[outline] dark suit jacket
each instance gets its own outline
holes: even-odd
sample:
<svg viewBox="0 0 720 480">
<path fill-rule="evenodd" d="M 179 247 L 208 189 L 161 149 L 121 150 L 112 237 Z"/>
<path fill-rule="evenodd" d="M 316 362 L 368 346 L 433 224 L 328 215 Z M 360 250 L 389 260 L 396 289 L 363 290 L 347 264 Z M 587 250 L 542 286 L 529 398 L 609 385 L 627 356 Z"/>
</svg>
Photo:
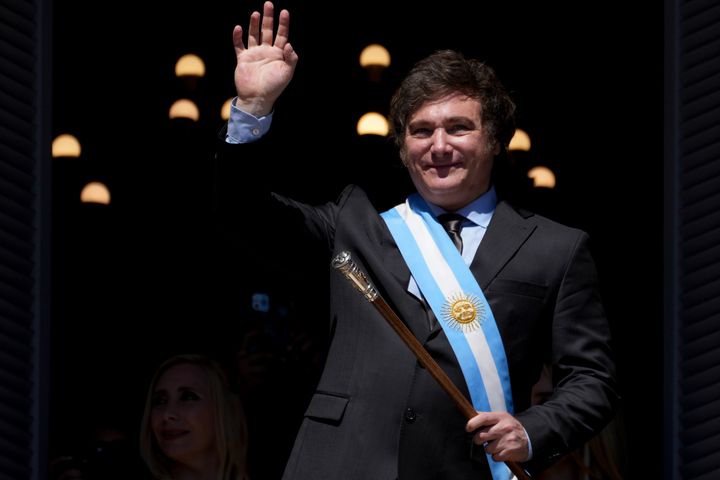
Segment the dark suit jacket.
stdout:
<svg viewBox="0 0 720 480">
<path fill-rule="evenodd" d="M 356 291 L 347 279 L 329 266 L 332 256 L 346 249 L 374 283 L 379 292 L 464 394 L 469 398 L 463 376 L 442 328 L 430 320 L 424 303 L 407 291 L 410 272 L 384 222 L 361 188 L 350 185 L 335 202 L 313 207 L 276 194 L 266 197 L 285 232 L 300 230 L 327 249 L 327 268 L 330 276 L 331 339 L 325 368 L 304 417 L 283 476 L 284 480 L 313 479 L 389 480 L 394 479 L 491 479 L 483 453 L 472 449 L 469 435 L 464 432 L 466 419 L 369 301 Z M 533 460 L 526 465 L 530 471 L 540 469 L 583 444 L 612 418 L 617 401 L 609 332 L 597 287 L 596 270 L 588 248 L 587 234 L 531 213 L 519 211 L 500 201 L 471 267 L 493 311 L 507 354 L 516 414 L 532 441 Z M 539 378 L 544 363 L 552 363 L 556 392 L 545 404 L 531 406 L 531 388 Z M 232 146 L 237 152 L 249 152 L 242 146 Z M 287 236 L 289 245 L 301 237 Z"/>
</svg>

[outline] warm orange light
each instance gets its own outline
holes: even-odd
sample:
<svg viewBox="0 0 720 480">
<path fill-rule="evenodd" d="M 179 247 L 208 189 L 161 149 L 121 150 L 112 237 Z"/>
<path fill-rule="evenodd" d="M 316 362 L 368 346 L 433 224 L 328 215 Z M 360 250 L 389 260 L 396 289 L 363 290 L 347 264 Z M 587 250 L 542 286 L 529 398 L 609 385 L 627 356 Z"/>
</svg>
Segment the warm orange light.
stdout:
<svg viewBox="0 0 720 480">
<path fill-rule="evenodd" d="M 201 58 L 193 54 L 185 54 L 176 62 L 175 73 L 177 77 L 188 76 L 203 77 L 205 74 L 205 65 Z"/>
<path fill-rule="evenodd" d="M 357 134 L 362 135 L 372 134 L 374 135 L 387 136 L 389 132 L 389 127 L 387 119 L 379 113 L 375 112 L 368 112 L 360 118 L 357 124 Z"/>
<path fill-rule="evenodd" d="M 516 129 L 514 134 L 511 140 L 508 148 L 511 150 L 529 151 L 531 147 L 531 141 L 529 136 L 526 132 L 521 129 Z"/>
<path fill-rule="evenodd" d="M 186 99 L 180 99 L 173 103 L 174 104 L 170 107 L 169 116 L 171 119 L 180 118 L 186 118 L 195 121 L 199 120 L 199 110 L 195 103 L 190 100 Z"/>
<path fill-rule="evenodd" d="M 77 138 L 69 134 L 61 134 L 54 139 L 52 143 L 52 157 L 79 157 L 81 153 L 81 146 Z"/>
<path fill-rule="evenodd" d="M 535 187 L 554 188 L 556 184 L 556 179 L 554 173 L 549 168 L 542 166 L 536 166 L 529 170 L 527 176 L 533 180 L 533 186 Z"/>
<path fill-rule="evenodd" d="M 364 48 L 360 56 L 360 64 L 363 68 L 371 66 L 376 66 L 385 68 L 389 66 L 391 62 L 391 58 L 389 52 L 384 46 L 377 44 L 371 44 Z"/>
<path fill-rule="evenodd" d="M 221 108 L 221 118 L 224 120 L 228 120 L 230 116 L 231 108 L 233 97 L 230 98 L 224 102 Z"/>
<path fill-rule="evenodd" d="M 95 203 L 107 205 L 110 203 L 110 193 L 108 188 L 101 182 L 90 182 L 82 189 L 80 197 L 83 203 Z"/>
</svg>

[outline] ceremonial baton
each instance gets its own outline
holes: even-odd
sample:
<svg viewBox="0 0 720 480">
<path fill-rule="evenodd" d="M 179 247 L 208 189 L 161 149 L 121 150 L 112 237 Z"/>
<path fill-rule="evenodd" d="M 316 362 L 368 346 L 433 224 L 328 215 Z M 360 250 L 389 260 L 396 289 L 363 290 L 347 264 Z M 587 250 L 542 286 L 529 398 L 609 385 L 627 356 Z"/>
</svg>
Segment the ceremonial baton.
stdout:
<svg viewBox="0 0 720 480">
<path fill-rule="evenodd" d="M 332 261 L 332 266 L 341 271 L 344 275 L 363 296 L 379 311 L 394 330 L 411 350 L 421 364 L 441 386 L 468 420 L 477 415 L 477 411 L 430 355 L 427 351 L 377 291 L 367 276 L 356 264 L 348 251 L 341 251 Z M 505 462 L 508 467 L 518 480 L 530 480 L 528 474 L 516 462 Z"/>
</svg>

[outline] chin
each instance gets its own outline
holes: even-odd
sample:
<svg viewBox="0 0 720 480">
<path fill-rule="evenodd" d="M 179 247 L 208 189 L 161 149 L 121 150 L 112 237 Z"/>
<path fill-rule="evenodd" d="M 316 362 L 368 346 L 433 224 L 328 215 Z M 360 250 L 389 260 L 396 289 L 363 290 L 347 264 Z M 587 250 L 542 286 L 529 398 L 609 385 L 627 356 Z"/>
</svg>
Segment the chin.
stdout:
<svg viewBox="0 0 720 480">
<path fill-rule="evenodd" d="M 466 177 L 463 170 L 452 170 L 443 175 L 440 175 L 436 172 L 426 176 L 423 179 L 428 186 L 434 189 L 459 188 L 465 180 Z"/>
<path fill-rule="evenodd" d="M 439 182 L 433 182 L 425 185 L 425 191 L 429 192 L 433 197 L 445 198 L 456 194 L 462 191 L 462 185 L 455 182 L 441 181 Z"/>
</svg>

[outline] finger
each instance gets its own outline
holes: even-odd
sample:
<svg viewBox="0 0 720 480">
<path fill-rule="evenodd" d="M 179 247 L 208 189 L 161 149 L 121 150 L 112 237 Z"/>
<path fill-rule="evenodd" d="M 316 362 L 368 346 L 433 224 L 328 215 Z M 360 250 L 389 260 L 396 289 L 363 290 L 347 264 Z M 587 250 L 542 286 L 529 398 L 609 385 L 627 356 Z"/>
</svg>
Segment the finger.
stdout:
<svg viewBox="0 0 720 480">
<path fill-rule="evenodd" d="M 466 432 L 472 432 L 484 426 L 488 423 L 488 416 L 486 413 L 478 412 L 478 414 L 471 418 L 466 424 Z"/>
<path fill-rule="evenodd" d="M 280 12 L 279 19 L 279 23 L 277 33 L 274 44 L 277 47 L 283 49 L 288 41 L 289 31 L 289 26 L 290 18 L 289 11 L 284 9 Z"/>
<path fill-rule="evenodd" d="M 495 435 L 491 434 L 487 428 L 482 428 L 474 432 L 473 439 L 474 443 L 480 445 L 486 446 L 489 443 L 497 439 Z"/>
<path fill-rule="evenodd" d="M 491 446 L 493 447 L 486 448 L 486 452 L 490 454 L 495 461 L 504 461 L 513 460 L 514 456 L 511 450 L 506 449 L 502 449 L 498 446 Z"/>
<path fill-rule="evenodd" d="M 272 3 L 268 1 L 264 3 L 264 8 L 262 21 L 261 42 L 266 45 L 272 45 L 273 29 L 273 25 L 274 7 Z"/>
<path fill-rule="evenodd" d="M 247 44 L 249 47 L 257 46 L 259 43 L 260 27 L 260 13 L 256 11 L 251 14 L 249 25 L 248 34 L 248 40 Z"/>
<path fill-rule="evenodd" d="M 233 42 L 237 55 L 241 51 L 245 49 L 245 46 L 243 42 L 243 31 L 241 26 L 236 25 L 233 30 Z"/>
<path fill-rule="evenodd" d="M 478 429 L 481 423 L 477 418 L 477 416 L 472 418 L 466 423 L 466 424 L 465 428 L 466 432 L 473 432 Z"/>
<path fill-rule="evenodd" d="M 290 43 L 286 43 L 284 48 L 283 53 L 284 58 L 292 68 L 295 68 L 298 60 L 298 55 L 293 49 Z"/>
</svg>

